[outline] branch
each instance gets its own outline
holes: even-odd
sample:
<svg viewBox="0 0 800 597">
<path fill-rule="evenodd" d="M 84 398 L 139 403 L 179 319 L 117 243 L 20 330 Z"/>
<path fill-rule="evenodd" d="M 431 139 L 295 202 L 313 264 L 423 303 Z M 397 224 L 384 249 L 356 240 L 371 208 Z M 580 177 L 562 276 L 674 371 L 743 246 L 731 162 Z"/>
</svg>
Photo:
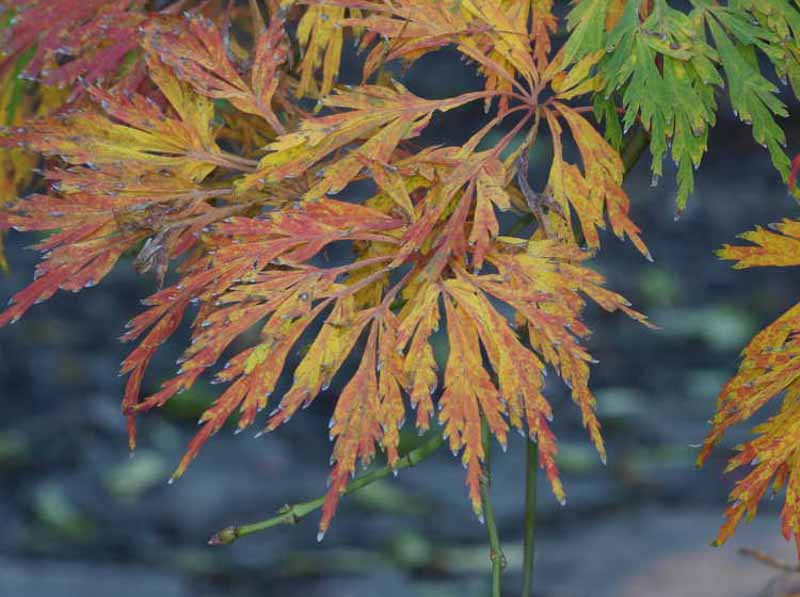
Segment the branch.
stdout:
<svg viewBox="0 0 800 597">
<path fill-rule="evenodd" d="M 509 235 L 513 236 L 523 229 L 535 220 L 541 224 L 543 217 L 541 210 L 542 204 L 552 209 L 560 210 L 560 207 L 549 196 L 534 192 L 527 181 L 527 163 L 528 159 L 527 152 L 523 151 L 525 155 L 518 158 L 518 165 L 517 180 L 521 191 L 527 202 L 531 212 L 521 215 L 509 231 Z M 619 151 L 624 165 L 624 175 L 627 176 L 640 159 L 650 142 L 650 135 L 638 124 L 631 133 L 625 138 Z"/>
<path fill-rule="evenodd" d="M 275 526 L 296 524 L 307 515 L 321 508 L 325 500 L 325 495 L 315 499 L 293 505 L 286 505 L 278 510 L 278 515 L 258 522 L 239 526 L 229 526 L 215 533 L 207 542 L 211 545 L 227 545 L 242 537 L 266 530 Z M 386 477 L 398 470 L 412 467 L 426 459 L 439 449 L 444 442 L 444 438 L 441 432 L 437 430 L 426 442 L 399 458 L 395 467 L 385 466 L 362 476 L 350 483 L 343 494 L 348 495 L 376 481 Z"/>
<path fill-rule="evenodd" d="M 536 513 L 537 497 L 538 454 L 538 444 L 531 439 L 526 439 L 526 474 L 525 481 L 526 485 L 525 500 L 524 534 L 523 545 L 523 585 L 521 597 L 532 597 L 533 591 Z"/>
<path fill-rule="evenodd" d="M 490 499 L 489 490 L 491 482 L 490 460 L 491 434 L 488 427 L 488 423 L 484 417 L 482 423 L 482 434 L 484 457 L 484 470 L 480 480 L 480 489 L 483 515 L 487 529 L 490 546 L 490 558 L 492 566 L 492 584 L 491 597 L 502 597 L 502 573 L 506 565 L 506 559 L 502 549 L 493 509 Z"/>
<path fill-rule="evenodd" d="M 794 573 L 800 572 L 800 565 L 793 565 L 778 559 L 766 553 L 756 549 L 748 548 L 740 548 L 739 553 L 744 556 L 752 558 L 761 563 L 779 571 Z"/>
<path fill-rule="evenodd" d="M 538 460 L 538 445 L 531 439 L 526 439 L 525 509 L 523 550 L 523 583 L 521 597 L 532 597 L 533 591 L 537 490 Z M 637 126 L 625 140 L 620 149 L 620 154 L 623 161 L 625 178 L 629 174 L 641 157 L 649 144 L 649 135 L 641 126 Z M 524 157 L 520 155 L 520 168 L 518 172 L 518 183 L 534 215 L 518 221 L 512 234 L 520 230 L 535 217 L 542 226 L 545 221 L 541 215 L 541 204 L 531 199 L 537 195 L 531 189 L 527 181 L 527 151 Z M 544 228 L 546 236 L 548 236 L 546 228 Z"/>
</svg>

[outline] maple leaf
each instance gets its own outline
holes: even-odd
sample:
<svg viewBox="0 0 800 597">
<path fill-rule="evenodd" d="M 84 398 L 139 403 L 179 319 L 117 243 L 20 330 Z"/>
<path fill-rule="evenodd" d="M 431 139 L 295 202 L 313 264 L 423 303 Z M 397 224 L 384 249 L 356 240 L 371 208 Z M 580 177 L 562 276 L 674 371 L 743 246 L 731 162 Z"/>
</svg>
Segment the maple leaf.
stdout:
<svg viewBox="0 0 800 597">
<path fill-rule="evenodd" d="M 130 412 L 141 412 L 164 403 L 178 392 L 189 388 L 202 373 L 215 362 L 231 342 L 259 320 L 272 314 L 262 332 L 263 344 L 232 359 L 229 366 L 217 376 L 222 381 L 231 381 L 237 376 L 258 372 L 259 386 L 253 386 L 245 409 L 252 415 L 239 420 L 242 428 L 253 422 L 251 404 L 263 406 L 279 376 L 282 362 L 302 332 L 324 308 L 334 302 L 337 291 L 343 294 L 349 289 L 333 282 L 343 270 L 300 266 L 332 243 L 348 239 L 381 239 L 389 243 L 394 239 L 378 234 L 378 230 L 395 228 L 402 223 L 365 207 L 327 200 L 310 205 L 306 209 L 272 213 L 268 219 L 259 221 L 242 218 L 221 224 L 208 240 L 217 245 L 213 254 L 198 260 L 186 274 L 180 284 L 163 290 L 146 301 L 152 307 L 132 322 L 124 339 L 133 340 L 169 313 L 176 304 L 185 306 L 193 298 L 199 298 L 205 306 L 197 315 L 199 325 L 195 327 L 195 340 L 182 359 L 180 373 L 176 378 L 165 383 L 162 390 L 138 403 L 138 396 L 129 395 L 127 406 Z M 304 399 L 314 397 L 327 382 L 324 376 L 335 373 L 332 364 L 323 366 L 326 353 L 342 359 L 347 355 L 336 353 L 332 344 L 342 325 L 327 326 L 306 354 L 307 365 L 298 367 L 295 386 L 285 397 L 284 417 L 289 417 Z M 123 373 L 146 367 L 149 353 L 137 348 L 125 361 Z M 328 315 L 331 322 L 344 317 L 344 303 Z M 175 475 L 180 475 L 197 450 L 190 450 Z M 305 384 L 313 384 L 317 391 L 308 397 Z M 273 262 L 280 263 L 280 267 L 268 268 Z M 321 306 L 311 304 L 322 299 Z M 237 242 L 229 241 L 234 233 Z"/>
<path fill-rule="evenodd" d="M 624 170 L 624 166 L 619 155 L 583 117 L 562 103 L 554 103 L 554 110 L 546 111 L 546 119 L 553 135 L 554 155 L 548 182 L 548 191 L 561 209 L 561 214 L 570 214 L 570 207 L 574 208 L 581 225 L 581 229 L 588 245 L 593 248 L 599 247 L 598 228 L 605 228 L 604 216 L 607 212 L 613 232 L 621 239 L 627 236 L 645 257 L 652 261 L 649 251 L 641 239 L 638 228 L 628 216 L 629 200 L 621 186 Z M 578 167 L 565 161 L 563 157 L 562 127 L 558 120 L 559 115 L 565 120 L 578 147 L 584 165 L 583 174 Z M 573 235 L 569 218 L 554 214 L 571 239 Z"/>
<path fill-rule="evenodd" d="M 171 200 L 188 201 L 188 207 L 179 213 L 161 214 L 163 231 L 184 219 L 200 216 L 194 226 L 207 224 L 201 213 L 208 207 L 201 201 L 209 196 L 195 185 L 216 168 L 218 150 L 211 127 L 212 107 L 205 98 L 194 96 L 184 88 L 158 63 L 150 61 L 150 74 L 180 118 L 171 118 L 162 113 L 153 101 L 141 96 L 114 94 L 98 88 L 90 88 L 90 94 L 104 108 L 106 115 L 80 108 L 65 117 L 38 120 L 16 130 L 11 143 L 21 143 L 41 153 L 57 155 L 73 168 L 49 173 L 63 197 L 37 195 L 19 201 L 0 217 L 0 227 L 22 230 L 59 230 L 56 234 L 36 246 L 47 255 L 37 269 L 37 279 L 27 288 L 13 297 L 13 305 L 0 316 L 0 323 L 14 322 L 34 304 L 46 299 L 59 289 L 76 291 L 99 282 L 124 252 L 153 233 L 154 213 L 140 211 L 143 207 Z M 173 235 L 169 244 L 179 252 L 186 249 L 179 241 L 180 235 Z M 211 196 L 223 195 L 224 191 L 215 189 Z M 157 244 L 164 250 L 163 234 Z"/>
<path fill-rule="evenodd" d="M 143 17 L 128 11 L 141 9 L 141 3 L 104 1 L 74 3 L 58 6 L 51 2 L 22 2 L 16 1 L 5 2 L 0 18 L 0 124 L 7 127 L 18 126 L 29 119 L 51 114 L 68 99 L 68 94 L 60 88 L 82 77 L 91 82 L 100 80 L 117 70 L 126 54 L 136 47 L 135 28 Z M 12 202 L 32 181 L 36 157 L 20 148 L 0 147 L 0 206 Z M 113 43 L 98 44 L 101 30 L 108 33 Z M 7 268 L 0 236 L 0 268 Z M 33 83 L 34 78 L 39 80 L 38 86 Z"/>
<path fill-rule="evenodd" d="M 0 61 L 0 71 L 4 62 L 16 60 L 22 52 L 34 47 L 31 58 L 23 72 L 24 77 L 37 78 L 46 85 L 63 85 L 75 82 L 79 76 L 91 84 L 115 75 L 127 55 L 138 47 L 137 28 L 144 20 L 144 3 L 140 0 L 90 0 L 53 2 L 44 0 L 8 0 L 4 3 L 14 12 L 12 26 L 7 29 L 3 38 L 3 57 Z"/>
<path fill-rule="evenodd" d="M 639 119 L 651 136 L 652 170 L 655 181 L 662 175 L 662 160 L 671 141 L 672 156 L 678 165 L 678 210 L 682 211 L 693 188 L 693 167 L 698 167 L 707 147 L 708 128 L 714 124 L 716 106 L 712 85 L 722 86 L 722 81 L 712 61 L 715 57 L 712 49 L 698 35 L 690 16 L 666 6 L 652 13 L 642 24 L 638 3 L 628 3 L 605 43 L 614 50 L 601 66 L 608 91 L 627 85 L 622 97 L 626 111 L 623 120 L 623 127 L 626 131 Z"/>
<path fill-rule="evenodd" d="M 340 68 L 344 34 L 342 23 L 347 9 L 343 7 L 313 4 L 306 9 L 297 26 L 297 39 L 303 51 L 299 84 L 296 91 L 298 97 L 310 96 L 317 98 L 327 96 L 331 91 Z M 318 87 L 315 78 L 315 73 L 322 66 L 322 76 Z M 355 11 L 356 17 L 360 13 Z"/>
<path fill-rule="evenodd" d="M 139 46 L 140 28 L 155 15 L 146 11 L 147 3 L 140 0 L 117 2 L 106 0 L 90 0 L 86 3 L 67 0 L 57 2 L 6 0 L 0 23 L 0 79 L 3 91 L 0 95 L 0 109 L 5 115 L 0 122 L 6 126 L 20 125 L 36 118 L 55 114 L 75 105 L 83 97 L 88 85 L 102 84 L 118 93 L 128 94 L 139 88 L 148 76 Z M 31 181 L 35 156 L 20 150 L 0 149 L 0 202 L 14 199 Z M 169 14 L 193 2 L 177 2 L 166 6 L 159 14 Z"/>
<path fill-rule="evenodd" d="M 365 85 L 324 98 L 323 103 L 326 107 L 348 109 L 333 115 L 304 119 L 298 131 L 281 136 L 266 148 L 268 153 L 260 162 L 256 171 L 238 182 L 240 190 L 302 176 L 313 166 L 341 148 L 369 136 L 358 149 L 352 149 L 343 157 L 319 170 L 319 180 L 304 194 L 307 199 L 338 193 L 362 172 L 365 158 L 373 162 L 388 163 L 400 141 L 416 136 L 426 127 L 435 111 L 446 111 L 482 97 L 480 93 L 466 94 L 442 100 L 427 100 L 416 96 L 395 81 L 393 88 Z"/>
<path fill-rule="evenodd" d="M 61 90 L 46 86 L 42 86 L 37 98 L 32 95 L 32 83 L 20 76 L 33 56 L 33 52 L 29 49 L 7 57 L 0 61 L 0 123 L 5 127 L 19 126 L 28 119 L 47 114 L 62 103 L 65 94 Z M 12 202 L 32 181 L 36 158 L 19 147 L 8 147 L 0 146 L 0 208 Z M 0 234 L 0 269 L 8 270 L 3 250 L 2 239 Z M 11 18 L 5 23 L 0 22 L 0 31 L 10 26 Z"/>
<path fill-rule="evenodd" d="M 416 0 L 393 4 L 370 1 L 333 0 L 337 4 L 364 9 L 365 16 L 345 19 L 341 22 L 369 32 L 362 40 L 361 49 L 367 48 L 379 35 L 384 41 L 372 47 L 365 60 L 363 77 L 365 81 L 387 62 L 399 59 L 409 64 L 427 53 L 451 44 L 468 59 L 478 63 L 479 71 L 486 77 L 485 90 L 499 92 L 501 112 L 508 109 L 509 98 L 520 88 L 514 77 L 520 74 L 530 85 L 536 82 L 538 74 L 527 41 L 530 37 L 528 26 L 532 7 L 527 4 L 504 0 L 500 3 L 483 0 L 470 0 L 466 2 L 450 0 L 437 4 Z M 550 30 L 555 25 L 548 4 L 537 5 L 535 22 L 539 32 Z M 540 40 L 540 55 L 549 49 L 549 41 Z M 493 97 L 489 96 L 484 101 L 488 112 Z"/>
<path fill-rule="evenodd" d="M 750 470 L 736 484 L 730 495 L 731 504 L 725 512 L 725 521 L 716 539 L 716 544 L 721 544 L 730 537 L 743 517 L 751 518 L 756 514 L 759 501 L 770 488 L 775 492 L 785 487 L 786 493 L 781 515 L 782 531 L 787 540 L 794 536 L 800 556 L 800 484 L 800 453 L 798 449 L 797 422 L 800 415 L 800 346 L 797 341 L 800 330 L 800 305 L 796 305 L 757 334 L 742 352 L 742 360 L 738 372 L 721 390 L 711 428 L 698 457 L 698 464 L 702 465 L 728 429 L 749 419 L 770 401 L 783 394 L 781 411 L 753 429 L 756 437 L 737 446 L 735 455 L 729 459 L 726 472 L 749 466 Z M 800 222 L 788 219 L 767 229 L 759 228 L 740 236 L 753 244 L 742 246 L 726 246 L 717 253 L 723 258 L 735 261 L 735 268 L 800 265 Z"/>
<path fill-rule="evenodd" d="M 786 144 L 785 135 L 779 125 L 774 121 L 774 116 L 788 117 L 785 105 L 777 98 L 778 88 L 763 76 L 751 61 L 746 60 L 729 35 L 736 35 L 741 43 L 746 44 L 752 43 L 752 38 L 748 34 L 748 22 L 746 18 L 727 11 L 716 10 L 711 12 L 715 18 L 706 18 L 727 79 L 733 109 L 740 119 L 752 125 L 753 135 L 756 141 L 767 148 L 775 166 L 783 175 L 785 180 L 789 164 L 789 160 L 782 148 Z"/>
<path fill-rule="evenodd" d="M 553 12 L 554 0 L 533 0 L 533 3 L 517 3 L 520 14 L 518 18 L 527 22 L 527 12 L 530 11 L 532 20 L 530 37 L 534 45 L 534 55 L 539 66 L 546 64 L 552 48 L 551 36 L 555 34 L 558 28 L 558 21 Z"/>
<path fill-rule="evenodd" d="M 607 135 L 617 146 L 620 139 L 613 95 L 619 94 L 624 108 L 623 127 L 626 131 L 638 122 L 649 132 L 654 183 L 662 176 L 662 160 L 671 145 L 671 156 L 678 166 L 677 209 L 682 212 L 694 187 L 693 169 L 698 167 L 707 148 L 708 129 L 715 124 L 717 106 L 713 87 L 726 88 L 738 119 L 752 126 L 754 139 L 768 149 L 774 165 L 786 180 L 789 162 L 784 151 L 785 136 L 775 118 L 789 115 L 778 96 L 778 88 L 760 71 L 756 48 L 771 60 L 782 79 L 791 72 L 793 84 L 797 81 L 799 51 L 794 33 L 800 29 L 797 10 L 784 0 L 773 3 L 738 2 L 723 6 L 706 2 L 693 2 L 691 10 L 684 12 L 664 2 L 612 2 L 608 0 L 584 0 L 575 3 L 567 18 L 570 36 L 561 50 L 565 66 L 596 52 L 605 53 L 597 68 L 605 90 L 594 99 L 596 112 L 607 122 Z"/>
<path fill-rule="evenodd" d="M 212 128 L 213 108 L 211 102 L 182 86 L 155 58 L 149 61 L 150 75 L 179 117 L 167 118 L 152 99 L 136 94 L 128 95 L 110 92 L 97 87 L 90 88 L 89 92 L 100 105 L 105 114 L 78 108 L 64 119 L 54 119 L 31 123 L 29 131 L 18 131 L 31 148 L 42 153 L 56 155 L 73 164 L 88 164 L 99 167 L 124 161 L 135 167 L 156 170 L 166 167 L 183 179 L 199 181 L 205 178 L 217 165 L 219 150 L 215 142 Z"/>
<path fill-rule="evenodd" d="M 272 107 L 272 99 L 278 87 L 279 79 L 276 75 L 278 69 L 286 59 L 288 50 L 284 38 L 282 18 L 274 18 L 268 28 L 260 24 L 254 46 L 254 53 L 249 84 L 245 82 L 228 57 L 222 35 L 213 21 L 194 14 L 191 18 L 176 18 L 152 20 L 145 29 L 144 47 L 172 68 L 179 78 L 191 84 L 195 91 L 208 97 L 229 100 L 238 110 L 263 117 L 279 134 L 285 132 Z M 261 23 L 261 16 L 259 12 L 254 18 L 254 22 Z"/>
<path fill-rule="evenodd" d="M 746 32 L 748 42 L 758 47 L 772 62 L 779 77 L 783 80 L 788 80 L 796 96 L 800 94 L 800 16 L 791 3 L 785 0 L 774 0 L 767 4 L 746 0 L 738 5 L 753 17 L 755 22 L 746 22 L 742 32 Z"/>
</svg>

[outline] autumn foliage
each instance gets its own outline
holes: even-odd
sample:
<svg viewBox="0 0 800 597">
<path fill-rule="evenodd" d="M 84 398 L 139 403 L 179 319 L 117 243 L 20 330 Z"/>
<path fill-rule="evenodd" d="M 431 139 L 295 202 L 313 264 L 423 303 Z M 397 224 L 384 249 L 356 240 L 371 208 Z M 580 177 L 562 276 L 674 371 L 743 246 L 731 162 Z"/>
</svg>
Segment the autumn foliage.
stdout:
<svg viewBox="0 0 800 597">
<path fill-rule="evenodd" d="M 649 324 L 588 265 L 607 229 L 650 259 L 623 188 L 625 142 L 632 127 L 647 134 L 655 179 L 667 154 L 677 163 L 678 211 L 685 207 L 720 101 L 729 101 L 788 182 L 791 168 L 778 118 L 789 115 L 769 74 L 762 73 L 759 54 L 797 91 L 800 86 L 800 12 L 789 0 L 712 2 L 696 0 L 690 12 L 678 11 L 663 0 L 581 0 L 562 10 L 550 0 L 319 0 L 215 1 L 3 0 L 0 105 L 7 126 L 0 139 L 0 229 L 44 232 L 36 246 L 43 254 L 33 282 L 14 296 L 0 323 L 12 323 L 60 289 L 75 292 L 97 284 L 129 253 L 138 273 L 152 272 L 158 287 L 121 337 L 134 346 L 121 368 L 128 380 L 122 405 L 134 449 L 136 416 L 175 399 L 205 375 L 224 386 L 174 473 L 179 478 L 204 444 L 231 419 L 239 431 L 256 424 L 264 433 L 279 428 L 344 374 L 348 358 L 358 363 L 342 384 L 329 428 L 333 444 L 329 488 L 319 530 L 325 533 L 351 475 L 382 451 L 391 467 L 398 461 L 399 431 L 408 416 L 420 431 L 439 425 L 464 467 L 472 508 L 481 514 L 482 420 L 502 446 L 513 428 L 538 442 L 540 462 L 558 500 L 565 500 L 556 465 L 557 442 L 549 426 L 554 414 L 542 390 L 548 368 L 566 383 L 601 460 L 606 456 L 589 381 L 591 358 L 583 342 L 590 332 L 582 318 L 587 301 Z M 783 531 L 800 538 L 799 356 L 800 307 L 795 307 L 758 336 L 745 351 L 741 370 L 723 391 L 702 459 L 730 425 L 743 421 L 774 396 L 785 391 L 784 406 L 730 462 L 754 467 L 736 487 L 720 539 L 726 539 L 744 513 L 752 514 L 769 483 L 787 486 Z M 403 69 L 442 47 L 454 49 L 481 74 L 482 88 L 439 100 L 421 97 L 401 84 Z M 771 231 L 759 229 L 744 236 L 754 247 L 726 247 L 720 254 L 741 267 L 800 264 L 800 224 L 788 220 Z M 431 146 L 419 139 L 435 115 L 476 102 L 486 107 L 486 123 L 461 146 Z M 152 357 L 188 318 L 193 333 L 175 374 L 153 395 L 142 395 L 142 382 Z M 529 180 L 528 154 L 541 143 L 553 148 L 547 179 Z M 358 85 L 340 84 L 344 46 L 355 43 L 361 59 Z M 527 234 L 500 225 L 499 211 L 535 225 Z M 301 354 L 288 390 L 275 392 L 292 354 Z M 255 329 L 257 340 L 236 355 L 227 349 Z M 433 351 L 436 334 L 446 338 L 446 355 Z M 343 246 L 348 257 L 336 263 L 328 255 Z"/>
</svg>

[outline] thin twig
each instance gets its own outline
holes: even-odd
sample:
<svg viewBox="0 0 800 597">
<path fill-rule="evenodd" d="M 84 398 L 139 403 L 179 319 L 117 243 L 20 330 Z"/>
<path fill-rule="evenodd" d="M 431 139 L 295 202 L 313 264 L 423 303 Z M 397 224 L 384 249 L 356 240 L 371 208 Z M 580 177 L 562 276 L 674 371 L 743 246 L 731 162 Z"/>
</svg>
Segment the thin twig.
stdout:
<svg viewBox="0 0 800 597">
<path fill-rule="evenodd" d="M 491 436 L 487 421 L 484 416 L 481 423 L 484 458 L 484 469 L 480 481 L 480 489 L 483 515 L 488 534 L 490 545 L 490 557 L 492 568 L 491 597 L 502 597 L 502 574 L 506 565 L 506 561 L 499 538 L 499 534 L 489 492 L 491 480 L 490 458 Z"/>
<path fill-rule="evenodd" d="M 510 234 L 515 234 L 535 219 L 544 236 L 548 238 L 552 236 L 548 222 L 543 209 L 544 206 L 566 219 L 566 215 L 560 206 L 548 192 L 538 193 L 533 190 L 528 182 L 529 162 L 529 155 L 536 142 L 541 114 L 541 110 L 537 110 L 533 124 L 526 140 L 523 145 L 516 163 L 517 171 L 516 175 L 518 186 L 523 195 L 534 219 L 522 217 L 515 225 Z"/>
<path fill-rule="evenodd" d="M 242 537 L 266 530 L 276 526 L 296 524 L 306 516 L 318 509 L 324 504 L 325 495 L 315 499 L 293 505 L 287 505 L 279 509 L 276 516 L 254 523 L 238 526 L 229 526 L 215 533 L 208 542 L 211 545 L 227 545 Z M 443 434 L 437 429 L 426 442 L 398 459 L 395 467 L 385 466 L 362 476 L 350 483 L 343 494 L 348 495 L 397 471 L 414 466 L 429 457 L 439 449 L 444 442 Z"/>
<path fill-rule="evenodd" d="M 531 597 L 533 584 L 535 541 L 535 524 L 536 518 L 538 459 L 538 446 L 530 436 L 526 441 L 525 505 L 523 549 L 523 580 L 522 597 Z M 542 209 L 540 197 L 533 192 L 528 182 L 528 156 L 529 150 L 525 149 L 520 157 L 525 157 L 521 162 L 517 175 L 520 187 L 545 237 L 549 237 L 550 235 Z"/>
<path fill-rule="evenodd" d="M 739 553 L 744 556 L 752 558 L 772 568 L 786 572 L 796 573 L 800 573 L 800 565 L 793 565 L 778 559 L 760 550 L 749 548 L 740 548 Z"/>
</svg>

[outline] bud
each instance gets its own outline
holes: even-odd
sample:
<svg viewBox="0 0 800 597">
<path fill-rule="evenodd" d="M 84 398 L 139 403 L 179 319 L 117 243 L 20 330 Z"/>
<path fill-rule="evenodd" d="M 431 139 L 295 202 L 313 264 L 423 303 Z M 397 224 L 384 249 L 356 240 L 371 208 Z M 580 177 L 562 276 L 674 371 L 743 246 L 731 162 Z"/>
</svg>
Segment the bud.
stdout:
<svg viewBox="0 0 800 597">
<path fill-rule="evenodd" d="M 227 545 L 233 543 L 238 537 L 237 527 L 229 526 L 217 532 L 209 539 L 208 544 L 211 545 Z"/>
</svg>

